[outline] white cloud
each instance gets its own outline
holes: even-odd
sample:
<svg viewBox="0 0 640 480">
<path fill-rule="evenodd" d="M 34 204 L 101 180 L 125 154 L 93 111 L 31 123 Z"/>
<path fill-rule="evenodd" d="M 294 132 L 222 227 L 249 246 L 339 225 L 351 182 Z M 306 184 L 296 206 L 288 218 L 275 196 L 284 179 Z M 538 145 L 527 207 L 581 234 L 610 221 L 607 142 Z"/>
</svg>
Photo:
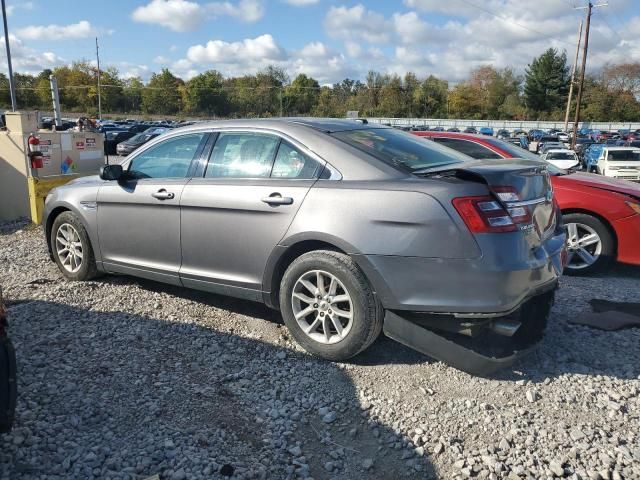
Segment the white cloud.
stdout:
<svg viewBox="0 0 640 480">
<path fill-rule="evenodd" d="M 29 26 L 15 30 L 17 37 L 25 40 L 50 41 L 87 38 L 99 35 L 103 31 L 93 26 L 89 21 L 83 20 L 75 24 L 63 25 L 57 25 L 53 24 L 45 26 Z M 109 34 L 112 33 L 111 29 L 105 32 Z"/>
<path fill-rule="evenodd" d="M 21 73 L 36 74 L 46 68 L 53 68 L 68 63 L 63 59 L 53 52 L 45 51 L 39 51 L 25 46 L 21 40 L 14 35 L 10 33 L 10 40 L 12 63 L 13 71 Z M 0 39 L 0 71 L 7 72 L 6 52 L 4 35 Z"/>
<path fill-rule="evenodd" d="M 148 81 L 151 75 L 151 69 L 147 65 L 141 64 L 136 64 L 128 62 L 119 62 L 117 65 L 121 73 L 120 74 L 122 78 L 127 79 L 137 77 L 141 78 L 144 82 Z"/>
<path fill-rule="evenodd" d="M 187 59 L 194 63 L 207 64 L 215 63 L 232 64 L 250 64 L 253 62 L 278 62 L 286 59 L 287 55 L 286 51 L 276 43 L 273 37 L 269 34 L 265 34 L 258 37 L 235 42 L 227 42 L 220 40 L 214 40 L 210 41 L 205 45 L 196 45 L 189 48 L 187 52 Z"/>
<path fill-rule="evenodd" d="M 16 5 L 8 5 L 6 6 L 6 10 L 7 16 L 11 16 L 12 15 L 19 9 L 23 10 L 30 11 L 34 9 L 34 3 L 29 1 L 25 1 L 27 2 L 22 2 Z"/>
<path fill-rule="evenodd" d="M 298 74 L 303 73 L 316 79 L 321 84 L 328 84 L 337 82 L 349 76 L 353 76 L 357 74 L 351 62 L 347 61 L 346 57 L 341 53 L 331 49 L 321 42 L 311 42 L 298 51 L 294 53 L 288 68 L 294 76 Z"/>
<path fill-rule="evenodd" d="M 206 20 L 220 16 L 230 16 L 249 23 L 259 20 L 264 14 L 264 9 L 261 0 L 241 0 L 235 3 L 229 1 L 201 4 L 187 0 L 152 0 L 149 4 L 136 8 L 132 14 L 133 20 L 143 23 L 156 24 L 178 32 L 192 31 L 201 26 Z"/>
<path fill-rule="evenodd" d="M 368 42 L 375 43 L 384 43 L 389 41 L 390 37 L 389 33 L 390 27 L 389 23 L 382 14 L 366 9 L 361 3 L 351 8 L 343 7 L 331 7 L 326 16 L 324 22 L 324 27 L 327 34 L 335 38 L 352 39 L 362 39 Z"/>
<path fill-rule="evenodd" d="M 153 60 L 154 63 L 164 65 L 168 64 L 172 61 L 170 59 L 164 56 L 160 55 L 157 55 Z"/>
<path fill-rule="evenodd" d="M 299 7 L 313 5 L 319 3 L 320 0 L 281 0 L 288 4 Z"/>
</svg>

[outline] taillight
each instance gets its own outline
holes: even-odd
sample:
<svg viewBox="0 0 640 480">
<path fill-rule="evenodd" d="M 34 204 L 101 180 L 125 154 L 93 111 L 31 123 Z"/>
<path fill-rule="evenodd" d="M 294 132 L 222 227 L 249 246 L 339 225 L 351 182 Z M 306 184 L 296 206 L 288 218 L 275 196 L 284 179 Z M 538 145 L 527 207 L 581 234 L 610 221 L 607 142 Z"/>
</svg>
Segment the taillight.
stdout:
<svg viewBox="0 0 640 480">
<path fill-rule="evenodd" d="M 452 203 L 471 232 L 477 233 L 513 232 L 517 230 L 517 227 L 508 213 L 492 196 L 480 196 L 478 197 L 459 197 L 452 200 Z"/>
<path fill-rule="evenodd" d="M 528 206 L 511 206 L 506 208 L 492 196 L 484 196 L 480 197 L 459 197 L 452 200 L 454 206 L 471 232 L 476 233 L 493 233 L 518 231 L 518 224 L 531 223 L 532 217 Z M 514 187 L 493 187 L 492 190 L 501 201 L 507 204 L 521 201 Z"/>
</svg>

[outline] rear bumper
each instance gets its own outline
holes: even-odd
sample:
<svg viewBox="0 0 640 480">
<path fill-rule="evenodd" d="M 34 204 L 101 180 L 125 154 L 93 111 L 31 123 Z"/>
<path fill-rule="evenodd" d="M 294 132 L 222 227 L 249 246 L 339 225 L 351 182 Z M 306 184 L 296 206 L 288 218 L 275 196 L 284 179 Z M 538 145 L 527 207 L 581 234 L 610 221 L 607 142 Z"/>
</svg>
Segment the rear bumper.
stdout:
<svg viewBox="0 0 640 480">
<path fill-rule="evenodd" d="M 640 215 L 635 215 L 620 219 L 613 222 L 613 228 L 615 229 L 617 240 L 617 259 L 619 262 L 636 265 L 640 265 L 640 245 L 637 240 L 640 239 Z"/>
<path fill-rule="evenodd" d="M 502 316 L 516 309 L 528 298 L 546 289 L 553 288 L 562 272 L 562 253 L 565 238 L 563 234 L 547 241 L 545 248 L 539 248 L 531 252 L 528 260 L 518 261 L 512 260 L 523 252 L 515 250 L 513 245 L 495 245 L 491 248 L 482 248 L 486 252 L 491 251 L 494 255 L 473 259 L 453 259 L 381 256 L 353 256 L 372 284 L 383 306 L 389 310 L 454 314 L 459 317 L 492 316 Z M 514 255 L 504 255 L 504 251 L 511 251 Z M 519 245 L 523 250 L 526 245 Z"/>
<path fill-rule="evenodd" d="M 407 346 L 465 372 L 480 376 L 486 376 L 512 365 L 515 361 L 533 351 L 543 336 L 549 314 L 554 298 L 554 289 L 530 298 L 518 309 L 509 315 L 504 323 L 516 327 L 509 329 L 494 328 L 494 323 L 490 321 L 473 321 L 462 324 L 467 334 L 453 333 L 438 328 L 438 321 L 428 320 L 428 327 L 413 318 L 407 318 L 399 313 L 387 311 L 385 316 L 383 331 L 389 337 Z"/>
</svg>

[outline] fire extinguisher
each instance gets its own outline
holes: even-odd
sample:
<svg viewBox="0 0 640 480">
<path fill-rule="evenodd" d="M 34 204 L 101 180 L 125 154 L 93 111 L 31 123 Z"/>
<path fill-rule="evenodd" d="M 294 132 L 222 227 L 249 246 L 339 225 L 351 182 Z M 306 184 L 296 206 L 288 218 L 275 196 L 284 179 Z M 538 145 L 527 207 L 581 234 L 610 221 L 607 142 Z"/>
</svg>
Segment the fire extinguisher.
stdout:
<svg viewBox="0 0 640 480">
<path fill-rule="evenodd" d="M 30 159 L 31 163 L 31 168 L 36 169 L 40 169 L 44 167 L 44 160 L 42 154 L 39 150 L 38 147 L 40 143 L 39 138 L 32 133 L 28 136 L 28 155 Z"/>
</svg>

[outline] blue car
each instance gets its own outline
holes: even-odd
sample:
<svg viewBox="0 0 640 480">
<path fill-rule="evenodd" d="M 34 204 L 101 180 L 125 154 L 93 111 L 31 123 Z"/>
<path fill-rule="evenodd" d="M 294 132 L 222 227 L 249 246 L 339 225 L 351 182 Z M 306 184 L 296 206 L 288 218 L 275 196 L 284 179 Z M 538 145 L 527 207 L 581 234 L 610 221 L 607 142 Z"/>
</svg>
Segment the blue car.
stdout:
<svg viewBox="0 0 640 480">
<path fill-rule="evenodd" d="M 489 127 L 482 127 L 479 129 L 479 133 L 483 135 L 493 136 L 494 135 L 494 131 L 493 128 Z"/>
<path fill-rule="evenodd" d="M 583 158 L 583 162 L 585 167 L 588 172 L 595 171 L 596 169 L 597 161 L 600 156 L 605 145 L 601 144 L 592 144 L 585 150 Z"/>
</svg>

